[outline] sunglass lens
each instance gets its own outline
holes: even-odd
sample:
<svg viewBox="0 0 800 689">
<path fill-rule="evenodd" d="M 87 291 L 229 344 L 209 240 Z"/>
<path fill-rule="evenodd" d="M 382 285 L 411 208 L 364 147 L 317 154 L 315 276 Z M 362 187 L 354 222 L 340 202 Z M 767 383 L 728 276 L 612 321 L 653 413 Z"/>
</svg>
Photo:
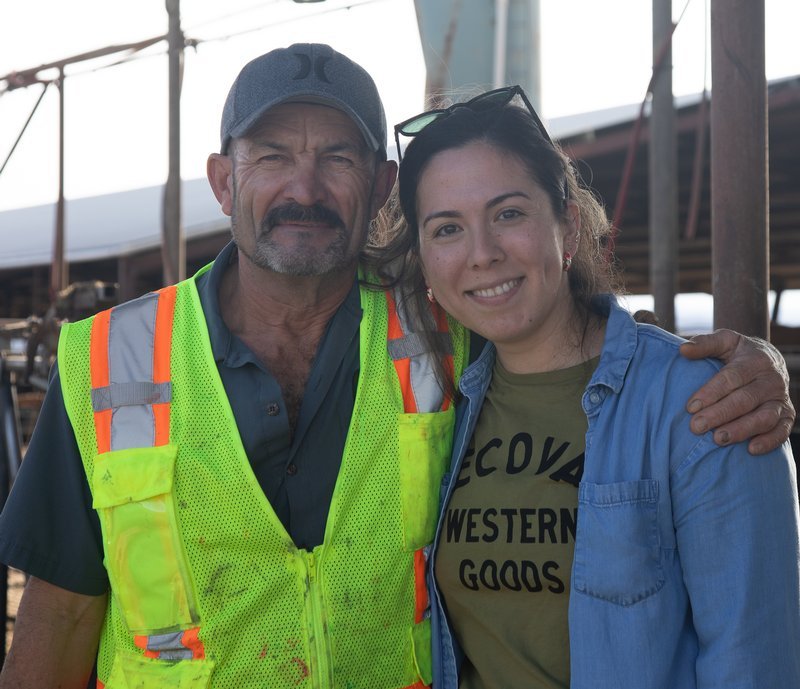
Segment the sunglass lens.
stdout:
<svg viewBox="0 0 800 689">
<path fill-rule="evenodd" d="M 442 111 L 433 111 L 435 112 L 424 113 L 411 121 L 403 125 L 399 132 L 407 136 L 413 136 L 417 134 L 442 115 Z"/>
<path fill-rule="evenodd" d="M 473 110 L 486 110 L 505 105 L 514 97 L 515 93 L 509 89 L 504 90 L 479 96 L 473 100 L 470 106 Z"/>
</svg>

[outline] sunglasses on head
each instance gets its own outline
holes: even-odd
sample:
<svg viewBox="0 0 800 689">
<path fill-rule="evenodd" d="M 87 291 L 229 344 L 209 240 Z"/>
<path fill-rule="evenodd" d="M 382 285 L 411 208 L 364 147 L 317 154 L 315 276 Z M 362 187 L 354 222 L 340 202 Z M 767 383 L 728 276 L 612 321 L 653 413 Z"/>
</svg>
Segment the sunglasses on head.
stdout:
<svg viewBox="0 0 800 689">
<path fill-rule="evenodd" d="M 515 96 L 519 95 L 525 105 L 535 124 L 545 140 L 552 144 L 552 140 L 521 86 L 515 85 L 489 91 L 479 95 L 467 101 L 456 103 L 444 109 L 434 109 L 421 113 L 398 124 L 394 128 L 398 159 L 402 162 L 402 157 L 399 136 L 414 137 L 421 133 L 427 126 L 448 116 L 460 108 L 468 108 L 474 111 L 478 112 L 501 108 L 507 105 Z"/>
</svg>

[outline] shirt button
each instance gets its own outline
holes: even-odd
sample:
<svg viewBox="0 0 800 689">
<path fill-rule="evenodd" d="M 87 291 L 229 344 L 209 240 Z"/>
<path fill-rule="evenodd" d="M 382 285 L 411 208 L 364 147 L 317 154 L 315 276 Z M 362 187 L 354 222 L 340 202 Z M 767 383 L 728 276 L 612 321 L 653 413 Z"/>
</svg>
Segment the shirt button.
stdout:
<svg viewBox="0 0 800 689">
<path fill-rule="evenodd" d="M 287 466 L 287 470 L 286 471 L 289 476 L 293 476 L 296 475 L 298 470 L 295 464 L 292 463 Z"/>
<path fill-rule="evenodd" d="M 277 416 L 280 411 L 280 405 L 276 402 L 272 402 L 267 405 L 266 411 L 269 416 Z"/>
<path fill-rule="evenodd" d="M 590 394 L 590 401 L 594 404 L 598 404 L 601 400 L 600 396 L 598 393 L 594 392 Z"/>
</svg>

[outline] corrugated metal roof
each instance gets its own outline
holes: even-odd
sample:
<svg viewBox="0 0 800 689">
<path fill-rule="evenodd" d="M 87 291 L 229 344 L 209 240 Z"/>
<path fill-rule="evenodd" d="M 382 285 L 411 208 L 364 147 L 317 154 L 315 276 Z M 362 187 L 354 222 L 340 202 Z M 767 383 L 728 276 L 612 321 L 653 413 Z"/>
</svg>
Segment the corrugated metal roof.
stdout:
<svg viewBox="0 0 800 689">
<path fill-rule="evenodd" d="M 70 263 L 128 255 L 159 246 L 161 241 L 163 186 L 154 186 L 127 191 L 66 201 L 65 210 L 65 257 Z M 56 210 L 55 203 L 1 212 L 0 220 L 0 269 L 45 265 L 51 262 Z M 186 238 L 197 237 L 223 230 L 229 226 L 229 219 L 222 213 L 206 179 L 184 180 L 182 187 L 183 226 Z"/>
</svg>

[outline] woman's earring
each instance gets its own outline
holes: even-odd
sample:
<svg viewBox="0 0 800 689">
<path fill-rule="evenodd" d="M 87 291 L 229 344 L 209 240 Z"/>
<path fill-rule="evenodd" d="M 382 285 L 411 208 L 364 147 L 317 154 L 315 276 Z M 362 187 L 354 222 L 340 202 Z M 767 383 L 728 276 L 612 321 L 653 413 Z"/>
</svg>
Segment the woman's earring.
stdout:
<svg viewBox="0 0 800 689">
<path fill-rule="evenodd" d="M 569 270 L 571 266 L 572 262 L 572 255 L 568 252 L 564 252 L 562 262 L 562 268 L 565 272 Z"/>
<path fill-rule="evenodd" d="M 436 302 L 433 292 L 432 288 L 428 287 L 426 290 L 426 295 L 429 302 L 434 303 Z"/>
</svg>

